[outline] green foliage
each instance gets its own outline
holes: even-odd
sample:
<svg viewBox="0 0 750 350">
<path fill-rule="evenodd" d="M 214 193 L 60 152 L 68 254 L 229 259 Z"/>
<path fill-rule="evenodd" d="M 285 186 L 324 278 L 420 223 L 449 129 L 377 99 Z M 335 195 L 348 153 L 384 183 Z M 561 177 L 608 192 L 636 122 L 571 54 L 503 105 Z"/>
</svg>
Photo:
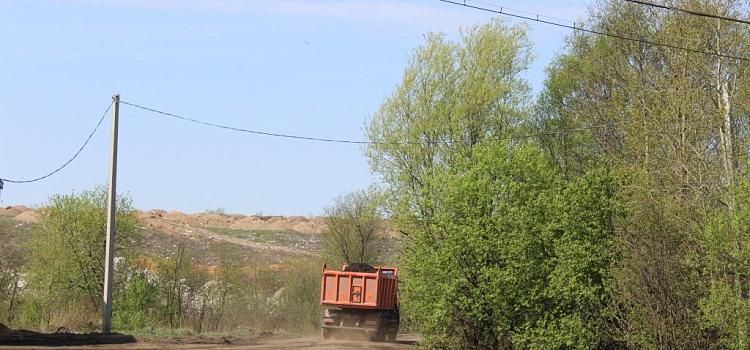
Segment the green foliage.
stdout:
<svg viewBox="0 0 750 350">
<path fill-rule="evenodd" d="M 37 299 L 29 302 L 30 314 L 33 315 L 30 321 L 36 322 L 38 327 L 48 327 L 52 321 L 66 322 L 70 325 L 96 321 L 98 317 L 97 309 L 101 305 L 104 274 L 104 249 L 106 237 L 106 214 L 107 192 L 104 187 L 98 187 L 92 191 L 84 191 L 78 194 L 52 196 L 49 201 L 49 206 L 39 210 L 39 222 L 32 228 L 32 237 L 27 246 L 27 262 L 24 267 L 24 272 L 28 273 L 27 296 Z M 130 249 L 137 241 L 135 230 L 137 219 L 131 208 L 131 200 L 126 197 L 119 197 L 117 201 L 116 234 L 115 249 L 118 256 L 128 255 Z"/>
<path fill-rule="evenodd" d="M 647 349 L 659 349 L 670 347 L 681 349 L 710 348 L 711 334 L 701 327 L 697 319 L 699 298 L 704 291 L 703 283 L 697 277 L 687 260 L 694 248 L 689 238 L 693 224 L 687 219 L 695 217 L 694 207 L 675 200 L 673 195 L 666 193 L 644 193 L 638 188 L 630 188 L 627 201 L 622 204 L 628 208 L 629 215 L 619 223 L 616 251 L 623 258 L 612 271 L 613 279 L 611 285 L 613 297 L 610 305 L 616 323 L 612 324 L 622 341 L 632 348 Z"/>
<path fill-rule="evenodd" d="M 554 174 L 545 168 L 539 157 L 535 160 L 530 149 L 507 150 L 505 144 L 492 147 L 477 147 L 472 160 L 443 173 L 427 178 L 425 183 L 431 188 L 424 200 L 440 208 L 431 219 L 411 235 L 405 246 L 403 304 L 407 311 L 417 319 L 426 342 L 438 347 L 459 349 L 464 348 L 489 349 L 506 348 L 513 344 L 513 336 L 518 327 L 528 323 L 539 296 L 538 284 L 548 272 L 544 263 L 547 253 L 543 247 L 550 237 L 547 220 L 536 220 L 553 210 L 554 189 L 558 188 Z"/>
<path fill-rule="evenodd" d="M 421 328 L 429 345 L 454 343 L 457 348 L 463 345 L 454 333 L 453 311 L 445 298 L 451 298 L 456 290 L 433 288 L 412 278 L 440 278 L 447 275 L 437 267 L 431 253 L 438 241 L 433 235 L 432 218 L 441 214 L 442 196 L 452 192 L 441 191 L 427 181 L 437 174 L 444 173 L 455 164 L 471 158 L 476 145 L 486 140 L 503 138 L 529 117 L 530 87 L 520 75 L 532 62 L 531 45 L 524 26 L 507 26 L 505 20 L 493 19 L 489 23 L 462 29 L 459 42 L 448 41 L 443 34 L 427 34 L 425 43 L 414 50 L 405 70 L 403 80 L 365 125 L 366 135 L 371 142 L 364 150 L 371 168 L 387 185 L 387 205 L 391 221 L 410 243 L 405 244 L 401 259 L 406 268 L 403 280 L 415 282 L 404 285 L 403 314 L 410 324 Z M 475 314 L 461 316 L 472 322 L 482 310 L 474 310 Z M 464 298 L 472 297 L 469 291 L 463 291 Z M 472 324 L 461 327 L 467 333 Z M 488 245 L 483 254 L 488 255 L 491 250 Z M 493 307 L 489 305 L 478 305 L 480 309 Z M 448 263 L 441 260 L 441 267 Z"/>
<path fill-rule="evenodd" d="M 424 189 L 424 179 L 432 170 L 448 167 L 455 161 L 471 156 L 473 145 L 490 138 L 500 138 L 528 117 L 529 85 L 518 75 L 527 68 L 532 60 L 531 45 L 524 26 L 507 26 L 505 21 L 494 19 L 488 23 L 462 29 L 460 42 L 450 42 L 441 34 L 427 34 L 425 43 L 414 50 L 405 70 L 402 82 L 365 124 L 366 137 L 375 143 L 367 145 L 364 151 L 372 170 L 378 173 L 389 186 L 389 207 L 395 220 L 405 229 L 408 223 L 430 215 L 432 208 L 417 206 Z M 413 214 L 416 218 L 407 217 Z"/>
<path fill-rule="evenodd" d="M 524 27 L 496 20 L 464 29 L 455 43 L 442 34 L 428 34 L 408 62 L 401 82 L 364 127 L 370 143 L 363 149 L 371 167 L 388 186 L 383 199 L 373 192 L 359 191 L 339 197 L 328 210 L 330 227 L 323 235 L 326 259 L 332 264 L 360 261 L 380 263 L 379 229 L 386 215 L 403 236 L 401 304 L 407 324 L 422 333 L 424 347 L 446 349 L 744 349 L 750 348 L 750 182 L 746 179 L 750 144 L 750 63 L 594 34 L 577 33 L 569 37 L 567 47 L 547 69 L 547 80 L 535 107 L 530 108 L 530 87 L 520 75 L 532 61 L 531 46 Z M 278 269 L 259 254 L 250 265 L 224 255 L 218 266 L 200 266 L 192 253 L 179 246 L 174 255 L 145 265 L 128 259 L 119 267 L 114 323 L 121 329 L 169 328 L 175 334 L 222 331 L 308 333 L 319 329 L 319 262 L 305 258 Z M 43 211 L 26 255 L 0 255 L 0 320 L 41 328 L 59 324 L 78 325 L 97 321 L 102 273 L 104 199 L 102 189 L 74 196 L 55 196 Z M 750 44 L 750 26 L 614 0 L 602 0 L 592 5 L 588 26 L 603 32 L 733 56 L 744 56 Z M 746 19 L 749 9 L 743 2 L 668 0 L 664 5 Z M 266 242 L 292 242 L 295 238 L 279 232 L 253 232 L 210 228 L 215 232 Z M 127 244 L 134 216 L 122 213 L 117 247 Z M 22 263 L 29 277 L 26 290 L 12 288 Z M 518 139 L 530 128 L 539 137 Z M 10 230 L 0 224 L 0 241 Z M 222 208 L 205 212 L 223 214 Z"/>
<path fill-rule="evenodd" d="M 553 253 L 548 263 L 552 266 L 544 295 L 554 308 L 540 310 L 544 320 L 534 334 L 533 341 L 536 347 L 588 349 L 614 346 L 614 335 L 605 327 L 609 321 L 607 310 L 610 293 L 607 287 L 612 278 L 611 269 L 618 260 L 614 247 L 617 232 L 615 223 L 623 217 L 625 209 L 622 205 L 618 192 L 622 185 L 614 174 L 605 168 L 588 174 L 568 184 L 558 199 L 557 212 L 553 225 L 557 233 L 553 243 Z"/>
<path fill-rule="evenodd" d="M 113 324 L 115 329 L 134 329 L 143 328 L 152 325 L 153 321 L 153 315 L 151 311 L 155 308 L 155 294 L 156 286 L 148 280 L 148 275 L 144 272 L 138 271 L 131 275 L 123 291 L 115 295 L 113 303 Z"/>
<path fill-rule="evenodd" d="M 618 225 L 627 209 L 617 205 L 622 181 L 594 155 L 583 161 L 576 172 L 558 172 L 546 156 L 532 143 L 525 144 L 510 137 L 532 124 L 528 112 L 528 85 L 518 76 L 531 61 L 530 46 L 523 27 L 506 27 L 501 20 L 463 30 L 460 43 L 448 42 L 440 35 L 427 35 L 427 42 L 416 49 L 404 75 L 404 80 L 365 126 L 369 139 L 378 142 L 364 149 L 372 167 L 389 186 L 388 207 L 399 230 L 405 237 L 401 260 L 403 266 L 402 305 L 410 323 L 419 327 L 425 346 L 446 349 L 602 348 L 618 346 L 610 325 L 616 322 L 609 310 L 611 272 L 620 257 L 614 248 Z M 596 145 L 583 137 L 581 148 Z M 572 74 L 560 86 L 573 82 Z M 589 172 L 587 166 L 602 167 Z M 549 113 L 557 106 L 549 105 Z"/>
<path fill-rule="evenodd" d="M 694 260 L 708 284 L 708 293 L 700 300 L 700 308 L 703 315 L 702 320 L 705 326 L 718 330 L 720 343 L 728 349 L 746 349 L 750 343 L 750 283 L 750 239 L 747 235 L 750 230 L 750 182 L 746 179 L 734 190 L 736 205 L 733 211 L 722 208 L 710 212 L 707 223 L 696 238 L 703 254 L 701 260 Z"/>
<path fill-rule="evenodd" d="M 476 146 L 471 160 L 457 164 L 449 170 L 429 177 L 425 182 L 430 190 L 423 200 L 435 203 L 435 215 L 411 235 L 404 248 L 403 305 L 420 326 L 425 342 L 435 347 L 460 349 L 561 348 L 585 349 L 605 345 L 610 341 L 604 331 L 603 305 L 606 298 L 605 282 L 613 257 L 609 253 L 613 232 L 612 219 L 615 214 L 614 197 L 615 184 L 608 173 L 594 174 L 565 189 L 560 178 L 538 151 L 532 147 L 499 143 Z"/>
<path fill-rule="evenodd" d="M 200 329 L 211 329 L 217 331 L 225 328 L 226 315 L 231 307 L 232 303 L 237 301 L 244 292 L 243 286 L 246 282 L 243 275 L 241 260 L 231 256 L 226 251 L 222 251 L 221 257 L 218 268 L 218 273 L 214 280 L 216 281 L 212 292 L 211 314 L 208 320 L 208 328 L 201 325 Z"/>
<path fill-rule="evenodd" d="M 179 244 L 171 255 L 166 257 L 141 257 L 133 246 L 138 240 L 134 233 L 137 223 L 128 200 L 119 199 L 116 270 L 114 275 L 113 328 L 119 332 L 160 336 L 183 336 L 197 334 L 208 336 L 229 334 L 245 337 L 271 333 L 309 334 L 320 329 L 319 291 L 321 261 L 303 256 L 289 266 L 269 265 L 269 252 L 259 251 L 248 261 L 222 250 L 217 264 L 212 266 L 202 265 L 196 253 Z M 102 264 L 104 251 L 106 191 L 99 189 L 69 196 L 55 196 L 50 199 L 51 206 L 40 209 L 40 223 L 35 226 L 25 251 L 17 249 L 15 241 L 4 239 L 18 233 L 12 221 L 0 219 L 0 286 L 7 289 L 0 289 L 0 322 L 14 327 L 52 331 L 63 325 L 74 331 L 95 331 L 99 328 L 103 269 L 96 264 Z M 261 236 L 260 241 L 300 238 L 287 232 L 265 231 L 261 232 L 226 232 L 230 234 Z M 99 268 L 101 274 L 88 271 Z M 210 249 L 223 249 L 214 245 Z M 13 296 L 13 285 L 17 287 Z"/>
<path fill-rule="evenodd" d="M 742 269 L 742 233 L 731 217 L 742 212 L 736 207 L 734 184 L 746 177 L 750 96 L 745 88 L 750 82 L 750 63 L 610 37 L 585 34 L 569 36 L 567 48 L 548 68 L 544 91 L 540 95 L 535 111 L 535 121 L 543 150 L 570 182 L 606 164 L 618 174 L 629 174 L 629 183 L 622 196 L 626 215 L 614 222 L 616 237 L 612 253 L 619 258 L 610 270 L 609 331 L 626 347 L 641 349 L 747 348 L 746 329 L 741 320 L 745 318 Z M 742 54 L 750 41 L 750 29 L 745 25 L 624 2 L 605 0 L 591 7 L 589 26 L 604 32 L 726 55 Z M 678 0 L 663 2 L 674 7 L 738 18 L 747 18 L 749 8 L 740 2 L 719 0 L 702 2 Z M 570 129 L 587 131 L 564 133 L 554 131 Z"/>
<path fill-rule="evenodd" d="M 735 113 L 746 108 L 749 96 L 742 87 L 748 84 L 748 63 L 602 36 L 582 34 L 569 37 L 567 52 L 561 55 L 549 66 L 545 90 L 541 93 L 536 115 L 541 132 L 603 125 L 584 133 L 547 134 L 543 139 L 543 144 L 564 171 L 572 175 L 581 174 L 599 158 L 605 158 L 611 164 L 631 165 L 646 171 L 666 188 L 694 192 L 702 192 L 710 206 L 725 193 L 724 184 L 731 184 L 741 162 L 748 140 L 745 133 L 737 129 L 748 123 L 746 113 Z M 606 32 L 613 31 L 620 35 L 724 54 L 739 54 L 750 39 L 750 30 L 747 26 L 667 11 L 655 11 L 645 6 L 614 1 L 602 1 L 592 6 L 590 26 Z M 747 8 L 734 1 L 715 1 L 709 2 L 671 1 L 674 6 L 707 13 L 747 15 Z"/>
<path fill-rule="evenodd" d="M 325 208 L 326 216 L 326 227 L 322 233 L 322 244 L 323 250 L 322 254 L 325 260 L 333 266 L 339 266 L 359 262 L 363 262 L 373 265 L 381 264 L 384 247 L 384 222 L 382 210 L 382 196 L 374 187 L 367 190 L 360 190 L 336 197 L 333 205 Z"/>
</svg>

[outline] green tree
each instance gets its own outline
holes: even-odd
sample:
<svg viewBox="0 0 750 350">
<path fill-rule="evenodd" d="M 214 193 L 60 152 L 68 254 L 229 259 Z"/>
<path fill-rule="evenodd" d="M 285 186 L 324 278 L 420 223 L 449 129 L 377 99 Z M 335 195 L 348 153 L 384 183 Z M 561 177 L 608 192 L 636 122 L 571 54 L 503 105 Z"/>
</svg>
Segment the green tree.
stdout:
<svg viewBox="0 0 750 350">
<path fill-rule="evenodd" d="M 617 205 L 621 184 L 609 170 L 584 171 L 566 179 L 551 164 L 535 143 L 514 137 L 530 124 L 527 85 L 519 75 L 531 61 L 530 46 L 523 27 L 508 27 L 500 19 L 462 31 L 460 43 L 448 42 L 440 35 L 427 35 L 427 43 L 415 50 L 402 82 L 365 127 L 370 140 L 378 142 L 364 149 L 372 168 L 389 184 L 388 203 L 398 230 L 406 237 L 402 250 L 402 307 L 417 326 L 427 347 L 448 349 L 601 348 L 616 347 L 616 340 L 607 325 L 614 323 L 607 307 L 612 267 L 619 260 L 614 248 L 616 225 L 624 210 Z"/>
<path fill-rule="evenodd" d="M 735 210 L 731 211 L 720 208 L 711 212 L 705 225 L 698 236 L 697 241 L 704 255 L 693 255 L 695 266 L 701 269 L 701 273 L 708 287 L 708 292 L 702 296 L 700 303 L 703 324 L 718 331 L 719 341 L 721 345 L 729 349 L 746 349 L 750 343 L 750 282 L 748 270 L 750 271 L 750 220 L 750 182 L 746 179 L 739 184 L 735 190 Z"/>
<path fill-rule="evenodd" d="M 507 143 L 489 143 L 476 146 L 472 158 L 425 179 L 431 190 L 422 200 L 439 204 L 439 209 L 413 232 L 404 247 L 403 304 L 409 314 L 421 326 L 420 331 L 428 344 L 439 348 L 462 349 L 570 348 L 587 349 L 610 345 L 614 341 L 605 328 L 608 272 L 615 257 L 610 253 L 614 234 L 613 221 L 617 212 L 614 198 L 617 186 L 608 172 L 594 173 L 566 187 L 560 176 L 547 162 L 540 152 L 530 145 L 511 145 Z"/>
<path fill-rule="evenodd" d="M 474 157 L 423 180 L 430 190 L 421 200 L 431 203 L 439 203 L 434 215 L 412 231 L 404 247 L 403 286 L 403 307 L 417 321 L 425 341 L 435 347 L 453 349 L 512 349 L 518 335 L 525 335 L 522 327 L 528 327 L 533 318 L 538 317 L 542 291 L 540 283 L 549 272 L 549 266 L 546 262 L 551 235 L 548 220 L 538 220 L 552 215 L 558 182 L 554 173 L 530 148 L 507 150 L 507 144 L 494 146 L 474 148 Z"/>
<path fill-rule="evenodd" d="M 425 43 L 414 50 L 405 70 L 402 82 L 368 121 L 365 127 L 367 137 L 373 142 L 364 149 L 372 170 L 380 175 L 388 186 L 388 205 L 394 225 L 407 239 L 402 256 L 404 277 L 403 305 L 421 328 L 427 344 L 457 348 L 484 343 L 489 348 L 507 340 L 506 334 L 492 328 L 497 324 L 508 324 L 491 313 L 500 298 L 496 292 L 486 289 L 493 284 L 476 280 L 489 275 L 476 268 L 496 245 L 489 245 L 481 251 L 475 235 L 469 235 L 469 224 L 460 232 L 471 238 L 470 245 L 461 245 L 460 235 L 439 225 L 460 225 L 461 213 L 455 208 L 446 209 L 444 202 L 456 197 L 438 183 L 451 183 L 440 176 L 447 176 L 456 164 L 465 164 L 473 157 L 476 146 L 484 141 L 504 138 L 528 117 L 529 85 L 519 76 L 531 62 L 531 45 L 522 26 L 509 27 L 503 20 L 494 19 L 488 23 L 462 29 L 459 42 L 448 41 L 443 34 L 427 34 Z M 456 279 L 454 259 L 459 256 L 466 260 L 468 277 Z M 469 300 L 475 297 L 480 301 L 474 304 Z"/>
<path fill-rule="evenodd" d="M 625 200 L 619 193 L 623 185 L 627 184 L 627 177 L 620 176 L 603 167 L 565 184 L 557 198 L 555 215 L 549 218 L 552 236 L 549 258 L 542 262 L 549 266 L 549 273 L 540 283 L 543 287 L 543 298 L 540 304 L 539 320 L 534 322 L 528 339 L 534 348 L 585 349 L 614 347 L 618 334 L 610 330 L 608 326 L 613 320 L 609 312 L 610 286 L 613 280 L 612 271 L 619 258 L 616 253 L 617 223 L 625 217 L 626 209 L 621 203 Z"/>
<path fill-rule="evenodd" d="M 580 174 L 591 166 L 590 159 L 606 158 L 611 164 L 629 165 L 646 172 L 666 190 L 687 193 L 702 193 L 708 206 L 715 205 L 733 182 L 743 161 L 748 140 L 746 131 L 748 95 L 742 87 L 748 85 L 750 62 L 693 53 L 688 51 L 608 37 L 585 34 L 569 36 L 567 52 L 560 55 L 548 68 L 548 78 L 540 98 L 536 114 L 540 131 L 553 131 L 598 125 L 587 133 L 554 133 L 543 138 L 545 146 L 566 173 Z M 741 55 L 750 38 L 750 30 L 746 26 L 621 1 L 602 1 L 592 6 L 590 27 L 628 37 L 725 55 Z M 666 1 L 667 5 L 726 16 L 744 17 L 748 12 L 738 1 L 715 1 L 701 3 L 686 1 Z"/>
<path fill-rule="evenodd" d="M 389 208 L 401 231 L 408 234 L 410 224 L 432 214 L 433 208 L 424 206 L 419 200 L 423 195 L 425 177 L 433 170 L 448 167 L 455 161 L 471 156 L 473 146 L 483 140 L 503 137 L 518 124 L 528 118 L 530 94 L 530 87 L 520 75 L 532 62 L 531 45 L 524 26 L 507 26 L 505 20 L 493 19 L 488 23 L 461 29 L 460 42 L 448 41 L 443 34 L 427 34 L 425 43 L 414 50 L 405 70 L 403 80 L 370 119 L 366 121 L 365 130 L 367 138 L 372 142 L 364 150 L 372 170 L 380 175 L 389 187 Z"/>
<path fill-rule="evenodd" d="M 94 190 L 68 195 L 55 195 L 50 198 L 49 205 L 38 211 L 39 221 L 32 229 L 32 236 L 28 244 L 27 262 L 24 269 L 28 276 L 28 295 L 32 295 L 39 299 L 35 301 L 37 315 L 32 317 L 43 327 L 49 326 L 53 316 L 72 317 L 77 315 L 63 316 L 67 312 L 91 312 L 91 314 L 79 315 L 83 320 L 70 319 L 69 322 L 80 321 L 96 322 L 103 292 L 104 264 L 107 212 L 106 213 L 107 195 L 106 187 L 98 187 Z M 116 233 L 115 247 L 117 256 L 126 256 L 137 241 L 135 233 L 137 218 L 132 210 L 130 198 L 120 196 L 117 200 Z"/>
<path fill-rule="evenodd" d="M 626 2 L 605 0 L 591 6 L 589 26 L 601 31 L 635 39 L 668 44 L 717 54 L 708 55 L 635 41 L 578 33 L 569 37 L 567 48 L 548 69 L 548 78 L 536 109 L 535 117 L 543 148 L 570 180 L 587 173 L 603 164 L 630 176 L 625 205 L 629 215 L 615 225 L 618 235 L 614 253 L 622 257 L 613 271 L 611 308 L 614 312 L 612 325 L 630 347 L 643 349 L 708 348 L 716 345 L 716 334 L 727 334 L 723 326 L 706 324 L 701 303 L 713 287 L 718 270 L 701 274 L 708 260 L 699 234 L 707 223 L 705 213 L 717 210 L 730 217 L 735 209 L 734 183 L 745 176 L 748 144 L 748 96 L 747 89 L 750 65 L 745 61 L 727 58 L 718 55 L 743 56 L 750 41 L 750 29 L 746 25 Z M 745 3 L 729 0 L 696 1 L 670 0 L 659 2 L 670 6 L 730 17 L 746 18 L 749 12 Z M 587 132 L 561 133 L 553 131 L 588 128 Z M 725 290 L 742 291 L 736 286 Z M 732 234 L 716 235 L 728 239 Z"/>
<path fill-rule="evenodd" d="M 367 190 L 359 190 L 334 198 L 334 204 L 325 208 L 326 218 L 326 227 L 322 233 L 323 254 L 326 261 L 334 266 L 362 262 L 374 265 L 381 263 L 384 246 L 385 230 L 382 209 L 382 196 L 374 187 Z"/>
</svg>

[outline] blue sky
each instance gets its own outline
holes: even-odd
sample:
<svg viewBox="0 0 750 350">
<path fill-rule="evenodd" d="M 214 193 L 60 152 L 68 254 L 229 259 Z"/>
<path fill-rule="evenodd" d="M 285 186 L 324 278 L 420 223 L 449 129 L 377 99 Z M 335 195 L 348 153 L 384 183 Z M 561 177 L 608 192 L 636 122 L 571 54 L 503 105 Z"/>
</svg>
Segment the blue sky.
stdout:
<svg viewBox="0 0 750 350">
<path fill-rule="evenodd" d="M 330 1 L 150 0 L 0 0 L 0 179 L 31 179 L 45 174 L 65 163 L 79 148 L 107 108 L 114 93 L 119 93 L 122 100 L 191 118 L 253 130 L 326 138 L 363 140 L 363 121 L 374 112 L 400 81 L 411 50 L 423 41 L 423 33 L 440 31 L 455 39 L 459 27 L 488 21 L 493 14 L 432 0 Z M 319 215 L 335 196 L 365 187 L 376 180 L 358 146 L 283 139 L 234 132 L 186 122 L 122 105 L 120 116 L 118 192 L 128 192 L 138 210 L 157 208 L 192 213 L 220 207 L 231 213 L 278 215 Z M 43 205 L 49 196 L 87 190 L 107 182 L 110 120 L 109 114 L 86 148 L 68 167 L 47 179 L 30 184 L 6 184 L 0 196 L 0 205 Z M 545 68 L 571 31 L 533 22 L 530 34 L 537 57 L 527 77 L 537 91 L 541 89 Z M 586 16 L 586 0 L 541 1 L 486 0 L 482 3 L 573 20 Z"/>
</svg>

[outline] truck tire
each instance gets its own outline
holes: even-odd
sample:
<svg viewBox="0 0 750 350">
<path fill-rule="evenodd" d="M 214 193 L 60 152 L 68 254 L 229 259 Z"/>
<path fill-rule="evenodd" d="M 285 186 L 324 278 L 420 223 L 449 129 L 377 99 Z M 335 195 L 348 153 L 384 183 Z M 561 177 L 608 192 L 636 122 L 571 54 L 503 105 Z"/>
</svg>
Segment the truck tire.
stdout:
<svg viewBox="0 0 750 350">
<path fill-rule="evenodd" d="M 375 334 L 375 336 L 374 340 L 377 342 L 384 342 L 386 339 L 386 331 L 381 329 L 382 330 L 378 330 Z"/>
<path fill-rule="evenodd" d="M 378 342 L 382 342 L 385 340 L 386 336 L 386 330 L 382 328 L 380 328 L 375 331 L 366 332 L 366 339 L 369 341 Z"/>
<path fill-rule="evenodd" d="M 393 329 L 395 330 L 389 330 L 387 333 L 387 341 L 390 342 L 395 342 L 397 337 L 398 329 Z"/>
</svg>

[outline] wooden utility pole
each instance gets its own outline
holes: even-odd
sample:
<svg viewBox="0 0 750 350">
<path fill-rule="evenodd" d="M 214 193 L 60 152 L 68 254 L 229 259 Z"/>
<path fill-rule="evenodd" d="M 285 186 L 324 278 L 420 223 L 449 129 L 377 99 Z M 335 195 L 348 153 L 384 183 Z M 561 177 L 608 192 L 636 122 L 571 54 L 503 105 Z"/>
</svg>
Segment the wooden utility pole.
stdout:
<svg viewBox="0 0 750 350">
<path fill-rule="evenodd" d="M 116 185 L 117 163 L 118 130 L 119 110 L 119 106 L 120 98 L 118 93 L 112 96 L 113 102 L 113 109 L 111 135 L 110 177 L 109 178 L 107 231 L 106 244 L 105 273 L 104 280 L 103 303 L 102 312 L 103 310 L 102 333 L 107 334 L 111 333 L 112 299 L 112 284 L 114 265 L 114 242 L 116 230 L 115 224 L 116 202 Z"/>
</svg>

